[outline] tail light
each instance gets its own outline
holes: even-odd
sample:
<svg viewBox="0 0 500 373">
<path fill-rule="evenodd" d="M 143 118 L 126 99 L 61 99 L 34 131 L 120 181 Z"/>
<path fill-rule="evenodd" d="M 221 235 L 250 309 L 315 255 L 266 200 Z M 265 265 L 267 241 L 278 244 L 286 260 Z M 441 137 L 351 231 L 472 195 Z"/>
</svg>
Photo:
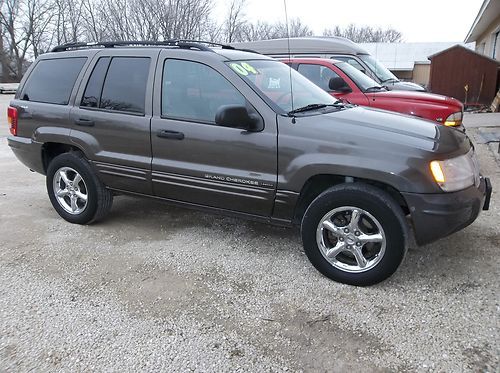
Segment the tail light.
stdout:
<svg viewBox="0 0 500 373">
<path fill-rule="evenodd" d="M 10 133 L 15 136 L 17 135 L 18 121 L 18 112 L 17 108 L 11 107 L 9 106 L 7 111 L 8 117 L 8 121 Z"/>
</svg>

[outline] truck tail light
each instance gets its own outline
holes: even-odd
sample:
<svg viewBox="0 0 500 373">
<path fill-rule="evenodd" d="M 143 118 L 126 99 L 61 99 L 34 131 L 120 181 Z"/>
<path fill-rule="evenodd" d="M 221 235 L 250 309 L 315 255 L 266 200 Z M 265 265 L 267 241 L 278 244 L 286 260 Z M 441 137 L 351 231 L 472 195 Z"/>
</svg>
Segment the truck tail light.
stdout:
<svg viewBox="0 0 500 373">
<path fill-rule="evenodd" d="M 18 122 L 18 112 L 17 108 L 11 107 L 9 106 L 7 111 L 8 117 L 8 121 L 10 133 L 14 136 L 17 136 Z"/>
</svg>

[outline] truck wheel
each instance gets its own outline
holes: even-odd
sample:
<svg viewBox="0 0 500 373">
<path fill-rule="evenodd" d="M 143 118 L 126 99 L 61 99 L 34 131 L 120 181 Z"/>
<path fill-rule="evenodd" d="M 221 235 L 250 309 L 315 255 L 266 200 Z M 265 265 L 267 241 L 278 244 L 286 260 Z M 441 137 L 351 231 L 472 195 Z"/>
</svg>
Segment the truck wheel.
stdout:
<svg viewBox="0 0 500 373">
<path fill-rule="evenodd" d="M 363 286 L 373 285 L 384 280 L 393 274 L 401 263 L 406 252 L 407 225 L 401 208 L 388 194 L 372 186 L 359 183 L 350 183 L 335 186 L 320 194 L 308 207 L 302 219 L 301 232 L 305 252 L 312 264 L 324 275 L 335 281 L 352 285 Z"/>
<path fill-rule="evenodd" d="M 98 178 L 89 163 L 81 153 L 72 152 L 62 154 L 54 158 L 50 163 L 47 172 L 46 182 L 48 194 L 51 202 L 54 208 L 60 216 L 69 222 L 79 224 L 88 224 L 96 221 L 104 217 L 109 211 L 112 205 L 113 199 L 113 195 Z"/>
</svg>

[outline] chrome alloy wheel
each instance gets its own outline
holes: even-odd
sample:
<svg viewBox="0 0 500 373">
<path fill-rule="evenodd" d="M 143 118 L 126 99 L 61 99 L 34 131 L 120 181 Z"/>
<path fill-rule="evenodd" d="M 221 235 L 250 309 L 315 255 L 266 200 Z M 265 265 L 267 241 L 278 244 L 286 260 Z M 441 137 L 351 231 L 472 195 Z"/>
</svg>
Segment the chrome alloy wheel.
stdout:
<svg viewBox="0 0 500 373">
<path fill-rule="evenodd" d="M 386 239 L 384 231 L 378 220 L 368 212 L 360 208 L 349 206 L 343 206 L 332 210 L 323 216 L 318 225 L 316 235 L 317 244 L 323 256 L 331 265 L 340 270 L 352 273 L 358 273 L 368 271 L 374 267 L 380 262 L 384 255 L 386 246 Z"/>
<path fill-rule="evenodd" d="M 83 179 L 79 173 L 70 167 L 60 167 L 55 173 L 53 179 L 53 190 L 56 198 L 59 204 L 64 210 L 70 214 L 75 215 L 82 213 L 87 206 L 88 194 L 88 189 Z"/>
</svg>

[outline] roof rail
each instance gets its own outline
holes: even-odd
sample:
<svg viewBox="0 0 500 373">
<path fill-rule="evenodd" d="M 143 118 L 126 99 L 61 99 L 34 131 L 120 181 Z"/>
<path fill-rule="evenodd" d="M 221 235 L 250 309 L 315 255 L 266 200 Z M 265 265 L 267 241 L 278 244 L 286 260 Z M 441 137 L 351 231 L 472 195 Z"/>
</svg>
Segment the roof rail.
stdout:
<svg viewBox="0 0 500 373">
<path fill-rule="evenodd" d="M 159 41 L 113 41 L 91 42 L 73 42 L 60 45 L 53 48 L 50 52 L 58 52 L 72 50 L 98 48 L 108 48 L 134 46 L 164 46 L 177 47 L 185 49 L 197 49 L 203 51 L 213 51 L 205 45 L 218 46 L 224 49 L 236 49 L 229 45 L 205 41 L 182 39 L 169 39 L 171 40 Z"/>
</svg>

